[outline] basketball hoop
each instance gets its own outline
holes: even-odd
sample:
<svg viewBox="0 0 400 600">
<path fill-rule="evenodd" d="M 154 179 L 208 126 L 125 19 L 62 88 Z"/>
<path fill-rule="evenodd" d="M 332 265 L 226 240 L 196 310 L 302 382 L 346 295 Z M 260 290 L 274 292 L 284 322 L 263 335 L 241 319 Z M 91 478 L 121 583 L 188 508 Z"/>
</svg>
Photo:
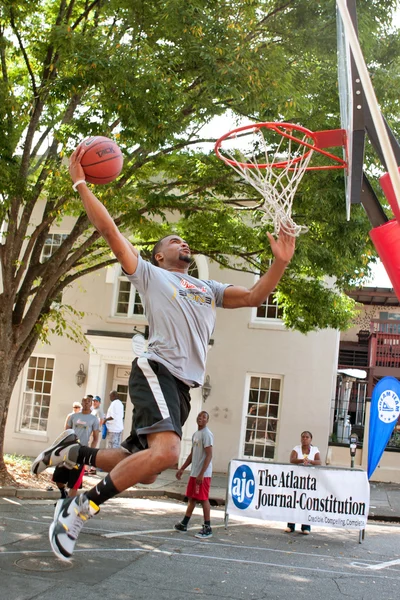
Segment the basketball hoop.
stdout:
<svg viewBox="0 0 400 600">
<path fill-rule="evenodd" d="M 273 224 L 276 236 L 281 229 L 290 235 L 297 236 L 307 231 L 307 226 L 297 225 L 291 217 L 293 199 L 302 178 L 306 170 L 344 169 L 347 165 L 345 160 L 322 149 L 331 146 L 345 146 L 345 130 L 313 132 L 301 126 L 289 123 L 264 122 L 239 127 L 223 135 L 215 144 L 216 155 L 235 170 L 243 179 L 257 190 L 263 198 L 263 204 L 257 207 L 265 213 L 261 221 Z M 322 154 L 335 164 L 319 166 L 308 166 L 315 151 Z"/>
</svg>

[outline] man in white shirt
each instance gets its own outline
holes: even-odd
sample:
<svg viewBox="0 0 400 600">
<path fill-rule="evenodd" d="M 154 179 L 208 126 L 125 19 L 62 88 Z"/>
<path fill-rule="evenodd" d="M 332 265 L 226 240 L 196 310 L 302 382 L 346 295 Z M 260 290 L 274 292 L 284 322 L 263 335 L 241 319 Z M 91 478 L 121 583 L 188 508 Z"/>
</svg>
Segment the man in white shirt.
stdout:
<svg viewBox="0 0 400 600">
<path fill-rule="evenodd" d="M 109 393 L 110 401 L 110 405 L 107 412 L 106 417 L 104 420 L 107 426 L 107 435 L 106 440 L 107 444 L 107 448 L 119 448 L 121 444 L 124 425 L 123 421 L 124 417 L 124 408 L 122 403 L 118 396 L 118 392 L 114 390 Z"/>
</svg>

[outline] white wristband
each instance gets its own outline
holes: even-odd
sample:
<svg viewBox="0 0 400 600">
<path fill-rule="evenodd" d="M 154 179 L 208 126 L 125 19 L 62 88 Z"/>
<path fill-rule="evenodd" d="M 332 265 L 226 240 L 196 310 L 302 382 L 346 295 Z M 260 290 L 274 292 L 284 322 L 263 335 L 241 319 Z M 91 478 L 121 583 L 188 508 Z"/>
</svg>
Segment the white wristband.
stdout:
<svg viewBox="0 0 400 600">
<path fill-rule="evenodd" d="M 86 185 L 86 181 L 84 180 L 79 180 L 75 182 L 72 186 L 73 190 L 76 191 L 77 191 L 77 186 L 83 183 Z"/>
</svg>

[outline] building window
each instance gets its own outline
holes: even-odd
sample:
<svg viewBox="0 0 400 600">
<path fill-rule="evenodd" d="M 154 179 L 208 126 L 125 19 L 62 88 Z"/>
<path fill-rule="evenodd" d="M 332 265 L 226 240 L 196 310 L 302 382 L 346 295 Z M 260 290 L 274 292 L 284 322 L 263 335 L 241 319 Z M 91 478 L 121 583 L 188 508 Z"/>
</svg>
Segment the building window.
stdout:
<svg viewBox="0 0 400 600">
<path fill-rule="evenodd" d="M 62 244 L 64 240 L 68 237 L 68 234 L 49 233 L 47 237 L 46 241 L 43 247 L 41 258 L 41 262 L 43 263 L 51 257 L 55 252 Z"/>
<path fill-rule="evenodd" d="M 54 370 L 54 358 L 30 356 L 28 366 L 27 377 L 23 394 L 22 412 L 20 426 L 20 430 L 38 431 L 45 432 L 47 427 L 51 397 L 51 392 Z"/>
<path fill-rule="evenodd" d="M 400 314 L 398 313 L 384 312 L 380 312 L 379 315 L 378 331 L 385 333 L 396 334 L 396 335 L 400 334 Z"/>
<path fill-rule="evenodd" d="M 279 406 L 281 391 L 281 378 L 262 376 L 251 376 L 250 381 L 247 410 L 245 420 L 246 431 L 243 452 L 245 457 L 265 459 L 274 459 L 275 453 Z"/>
<path fill-rule="evenodd" d="M 144 308 L 139 294 L 126 277 L 121 275 L 118 280 L 117 296 L 115 316 L 131 317 L 134 315 L 144 315 Z"/>
<path fill-rule="evenodd" d="M 269 295 L 264 303 L 256 309 L 256 318 L 265 319 L 282 319 L 283 314 L 283 310 L 279 305 L 274 292 Z"/>
<path fill-rule="evenodd" d="M 351 433 L 357 433 L 360 445 L 363 441 L 364 433 L 365 408 L 367 389 L 367 381 L 363 380 L 356 380 L 338 373 L 335 397 L 332 402 L 332 414 L 331 418 L 332 428 L 330 442 L 337 443 L 349 444 Z"/>
<path fill-rule="evenodd" d="M 279 306 L 276 295 L 275 291 L 269 295 L 264 303 L 260 306 L 255 309 L 255 319 L 262 319 L 281 320 L 283 316 L 283 309 Z M 272 265 L 273 260 L 272 258 L 268 260 L 268 268 Z"/>
</svg>

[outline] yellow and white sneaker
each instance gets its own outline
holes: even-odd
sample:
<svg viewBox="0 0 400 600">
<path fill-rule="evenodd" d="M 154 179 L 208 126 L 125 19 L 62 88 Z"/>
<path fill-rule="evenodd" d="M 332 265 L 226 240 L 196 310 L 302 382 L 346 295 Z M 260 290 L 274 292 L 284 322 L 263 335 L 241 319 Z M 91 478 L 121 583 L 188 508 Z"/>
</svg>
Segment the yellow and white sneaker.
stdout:
<svg viewBox="0 0 400 600">
<path fill-rule="evenodd" d="M 92 501 L 87 498 L 84 493 L 72 498 L 62 499 L 57 502 L 53 522 L 50 527 L 49 536 L 51 547 L 55 555 L 63 561 L 69 562 L 74 550 L 75 544 L 82 528 L 86 521 L 99 512 L 99 507 Z"/>
</svg>

